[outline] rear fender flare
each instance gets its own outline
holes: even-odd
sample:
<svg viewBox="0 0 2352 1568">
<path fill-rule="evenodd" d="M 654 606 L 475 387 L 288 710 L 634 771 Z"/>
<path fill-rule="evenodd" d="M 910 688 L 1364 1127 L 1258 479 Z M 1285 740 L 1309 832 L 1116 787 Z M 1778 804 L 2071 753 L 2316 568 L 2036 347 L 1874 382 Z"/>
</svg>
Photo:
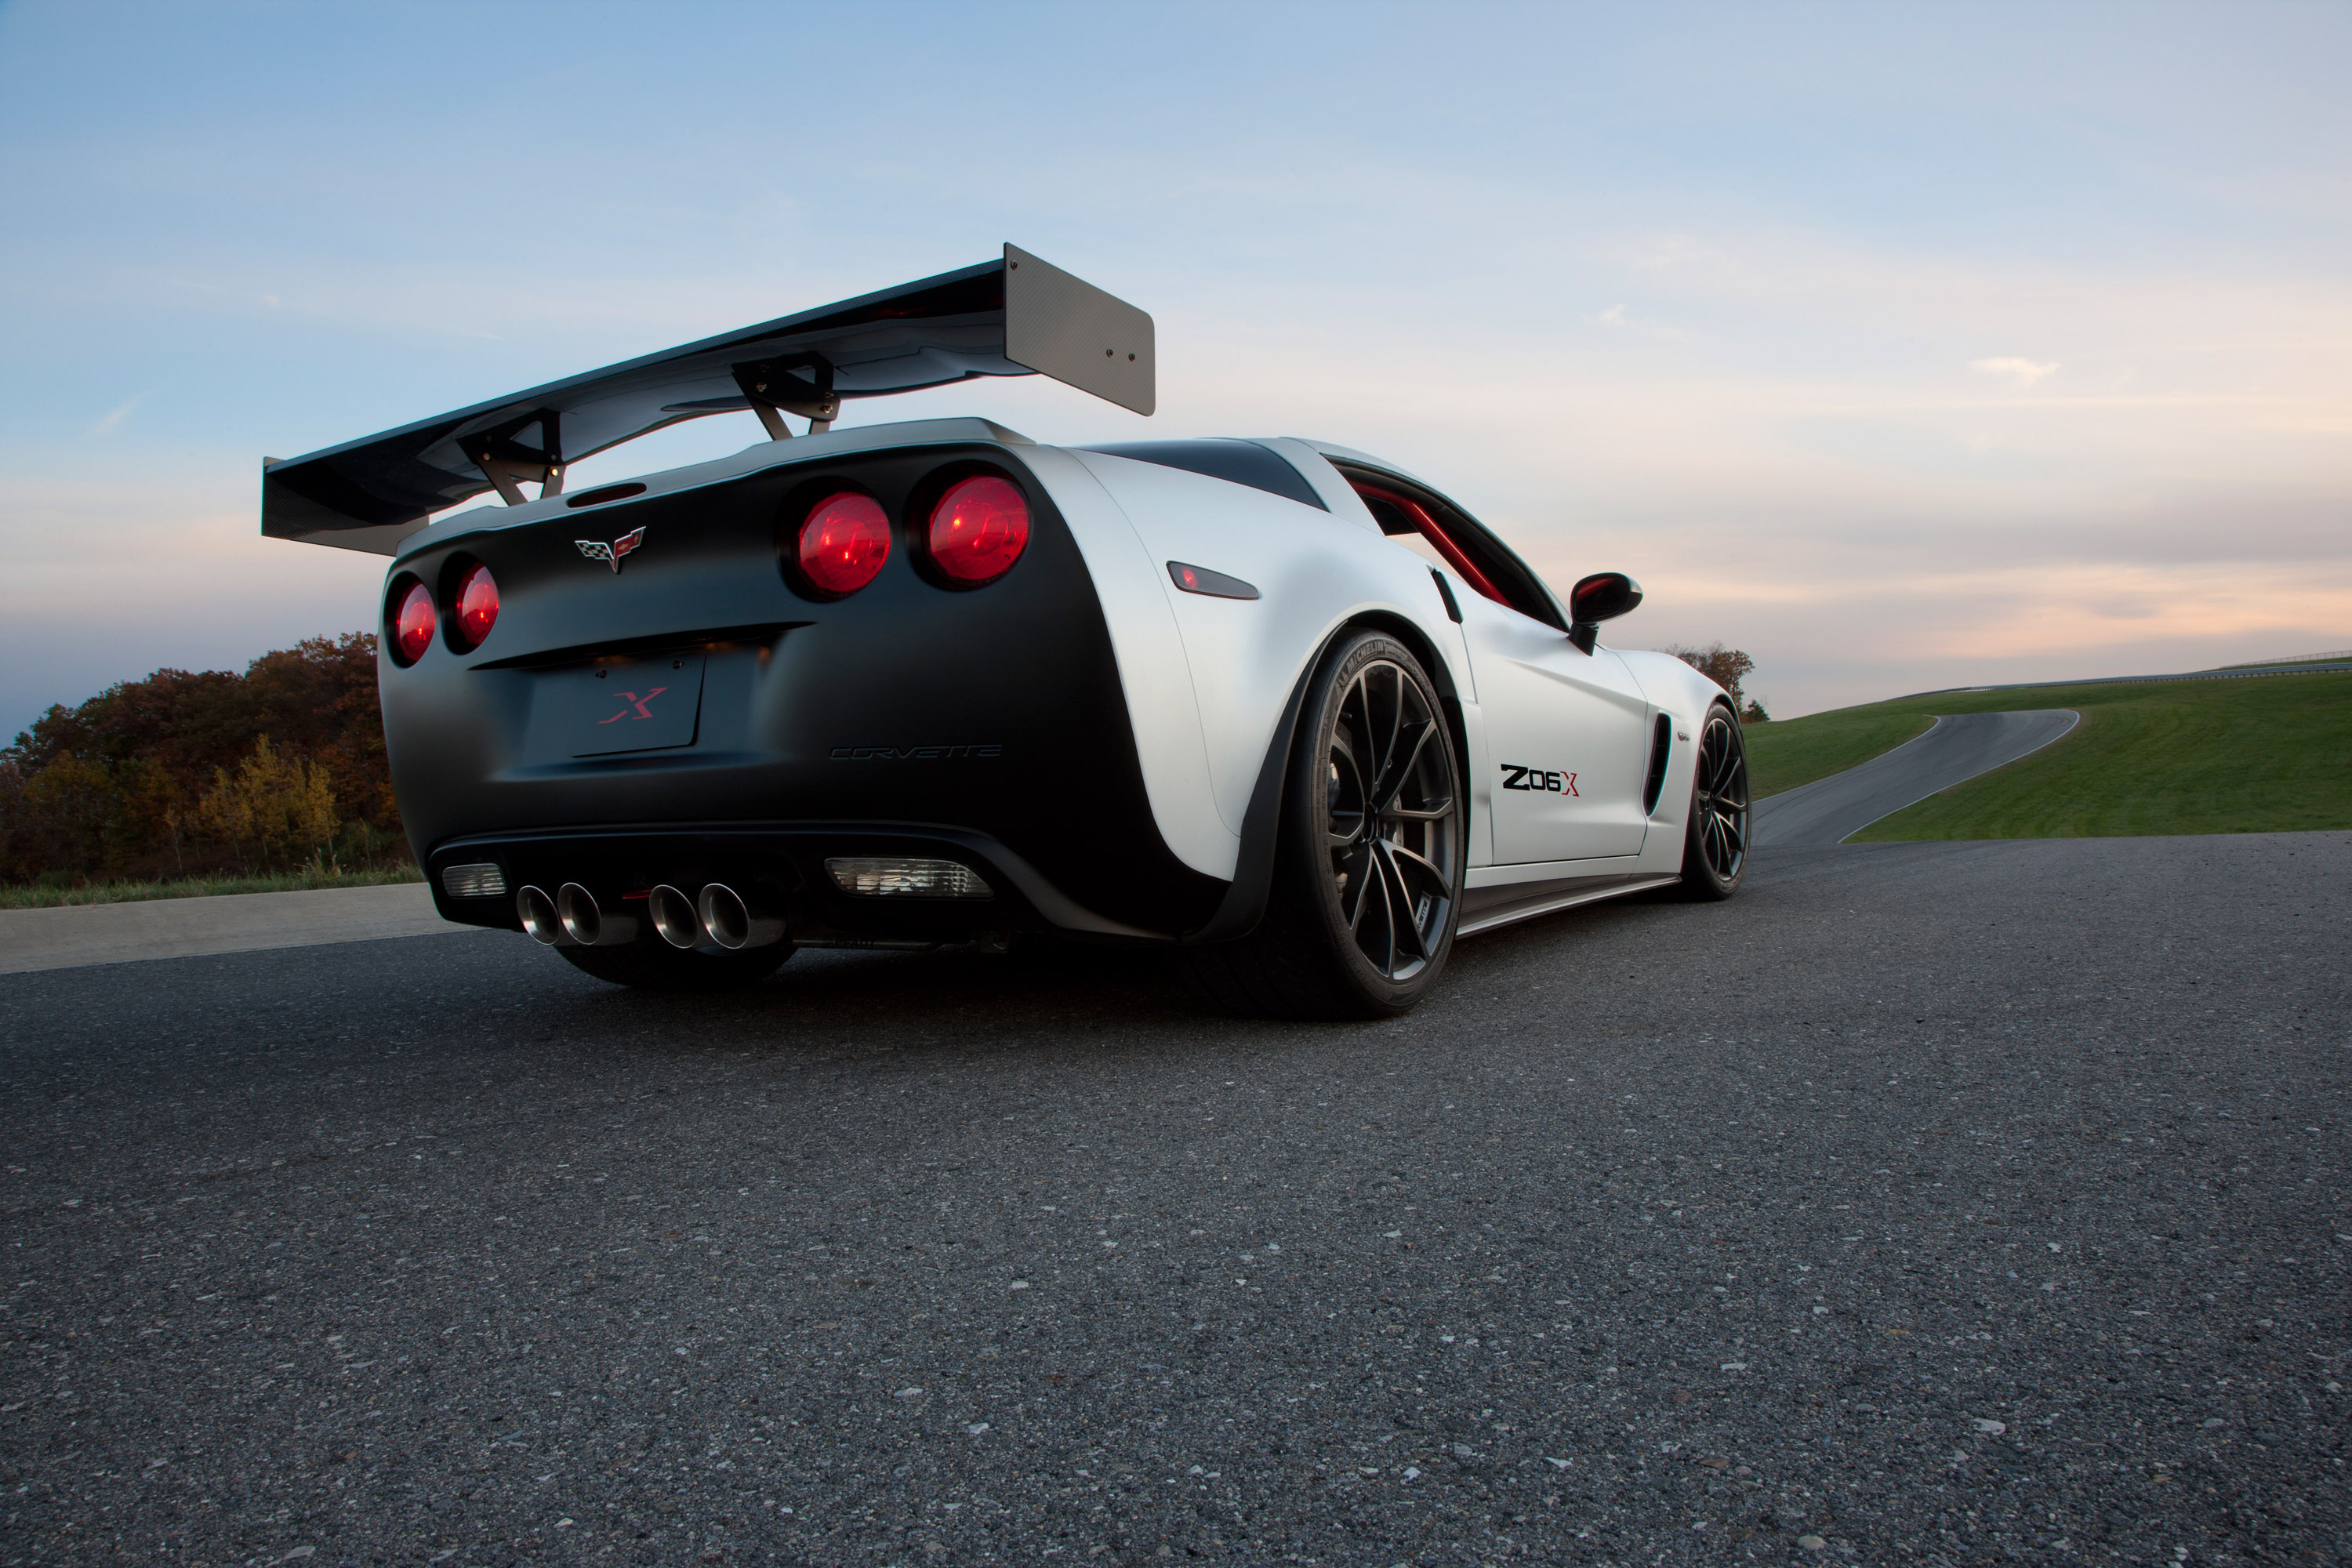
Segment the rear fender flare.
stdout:
<svg viewBox="0 0 2352 1568">
<path fill-rule="evenodd" d="M 1318 686 L 1341 646 L 1359 632 L 1372 631 L 1394 638 L 1414 655 L 1437 689 L 1463 780 L 1465 814 L 1468 809 L 1467 749 L 1462 706 L 1446 666 L 1420 628 L 1404 617 L 1376 612 L 1353 616 L 1328 633 L 1295 683 L 1279 717 L 1251 795 L 1242 828 L 1234 875 L 1216 911 L 1204 925 L 1181 938 L 1187 946 L 1236 940 L 1248 935 L 1263 917 L 1270 890 L 1284 794 L 1307 694 Z"/>
</svg>

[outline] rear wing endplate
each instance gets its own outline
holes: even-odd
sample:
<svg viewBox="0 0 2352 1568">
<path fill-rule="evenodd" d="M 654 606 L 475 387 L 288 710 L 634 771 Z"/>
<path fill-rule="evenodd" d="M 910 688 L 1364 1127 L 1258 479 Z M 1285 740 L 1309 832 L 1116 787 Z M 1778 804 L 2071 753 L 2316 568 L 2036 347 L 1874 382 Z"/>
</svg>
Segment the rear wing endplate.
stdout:
<svg viewBox="0 0 2352 1568">
<path fill-rule="evenodd" d="M 844 400 L 887 395 L 982 376 L 1047 375 L 1148 416 L 1156 405 L 1153 321 L 1146 312 L 1008 244 L 1001 258 L 671 349 L 289 460 L 264 460 L 262 533 L 389 554 L 435 512 L 494 490 L 510 504 L 521 504 L 525 481 L 558 494 L 567 464 L 680 421 L 723 412 L 753 411 L 773 440 L 789 438 L 784 414 L 808 418 L 814 432 L 829 428 Z"/>
</svg>

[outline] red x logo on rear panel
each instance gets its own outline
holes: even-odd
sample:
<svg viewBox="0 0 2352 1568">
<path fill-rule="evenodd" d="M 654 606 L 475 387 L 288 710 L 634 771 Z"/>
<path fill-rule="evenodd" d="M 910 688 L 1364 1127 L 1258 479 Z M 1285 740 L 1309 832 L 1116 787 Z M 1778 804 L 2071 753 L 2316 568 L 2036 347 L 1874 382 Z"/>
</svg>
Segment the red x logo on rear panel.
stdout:
<svg viewBox="0 0 2352 1568">
<path fill-rule="evenodd" d="M 635 692 L 618 691 L 610 694 L 615 699 L 633 705 L 634 710 L 625 710 L 599 721 L 600 726 L 625 720 L 646 720 L 655 718 L 646 705 L 669 689 L 666 686 L 650 689 L 641 699 Z"/>
</svg>

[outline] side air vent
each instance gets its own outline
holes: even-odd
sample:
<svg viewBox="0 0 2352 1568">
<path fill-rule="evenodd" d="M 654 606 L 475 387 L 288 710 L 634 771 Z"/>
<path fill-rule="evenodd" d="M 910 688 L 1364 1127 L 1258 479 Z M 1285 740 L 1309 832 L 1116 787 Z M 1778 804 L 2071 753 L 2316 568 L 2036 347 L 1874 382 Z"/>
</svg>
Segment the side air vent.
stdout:
<svg viewBox="0 0 2352 1568">
<path fill-rule="evenodd" d="M 1653 743 L 1643 795 L 1644 815 L 1654 813 L 1657 805 L 1666 774 L 1673 732 L 1670 716 L 1660 712 L 1655 721 Z"/>
</svg>

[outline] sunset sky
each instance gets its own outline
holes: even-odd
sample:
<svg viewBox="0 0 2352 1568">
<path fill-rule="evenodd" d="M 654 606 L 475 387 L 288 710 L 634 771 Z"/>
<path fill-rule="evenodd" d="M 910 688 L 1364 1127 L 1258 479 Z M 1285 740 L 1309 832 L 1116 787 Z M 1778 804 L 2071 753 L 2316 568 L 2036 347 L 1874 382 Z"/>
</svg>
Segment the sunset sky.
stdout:
<svg viewBox="0 0 2352 1568">
<path fill-rule="evenodd" d="M 991 257 L 1009 239 L 1146 308 L 1158 321 L 1160 411 L 1148 422 L 1037 377 L 853 405 L 845 424 L 976 411 L 1047 442 L 1209 434 L 1316 436 L 1386 455 L 1453 493 L 1561 585 L 1593 569 L 1631 571 L 1650 593 L 1614 642 L 1729 641 L 1756 658 L 1752 686 L 1779 717 L 1942 686 L 2179 669 L 2352 647 L 2352 7 L 2332 5 L 5 5 L 0 22 L 0 734 L 155 667 L 229 668 L 303 636 L 373 626 L 382 559 L 258 537 L 258 465 L 631 355 Z M 571 484 L 741 447 L 759 435 L 748 414 L 702 421 L 576 468 Z"/>
</svg>

